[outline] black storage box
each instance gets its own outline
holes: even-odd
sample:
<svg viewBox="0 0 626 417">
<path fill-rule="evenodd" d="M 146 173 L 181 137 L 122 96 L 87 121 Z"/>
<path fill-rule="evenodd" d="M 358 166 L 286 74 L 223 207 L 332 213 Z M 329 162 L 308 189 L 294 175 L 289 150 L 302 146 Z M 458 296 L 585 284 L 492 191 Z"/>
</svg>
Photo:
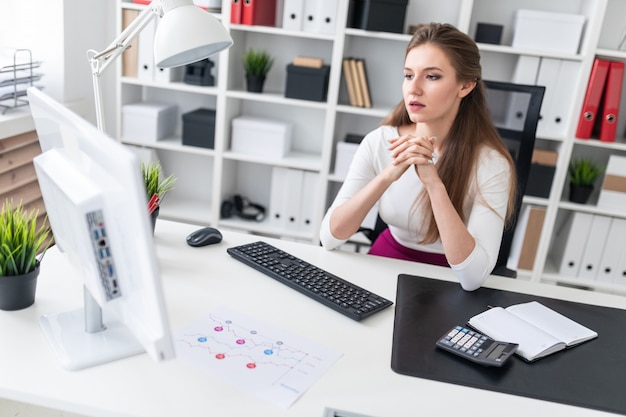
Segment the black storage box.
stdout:
<svg viewBox="0 0 626 417">
<path fill-rule="evenodd" d="M 215 110 L 201 108 L 182 115 L 183 123 L 183 128 L 182 141 L 183 145 L 202 147 L 212 149 L 214 148 L 215 124 Z"/>
<path fill-rule="evenodd" d="M 348 23 L 350 27 L 372 31 L 378 31 L 396 33 L 404 33 L 404 26 L 406 11 L 408 0 L 351 0 L 348 19 Z"/>
<path fill-rule="evenodd" d="M 544 165 L 533 163 L 531 165 L 527 182 L 525 195 L 543 198 L 549 198 L 549 196 L 556 168 L 553 166 Z"/>
<path fill-rule="evenodd" d="M 325 65 L 320 68 L 315 68 L 303 66 L 298 66 L 291 64 L 287 64 L 287 76 L 285 97 L 315 101 L 326 101 L 327 95 L 330 67 L 331 66 Z"/>
<path fill-rule="evenodd" d="M 529 196 L 532 196 L 544 198 L 549 198 L 549 196 L 555 173 L 558 157 L 558 153 L 554 150 L 535 148 L 533 152 L 532 159 L 527 182 L 525 194 Z"/>
<path fill-rule="evenodd" d="M 502 25 L 486 23 L 477 23 L 477 25 L 475 37 L 475 41 L 481 43 L 495 44 L 500 45 L 503 27 Z"/>
</svg>

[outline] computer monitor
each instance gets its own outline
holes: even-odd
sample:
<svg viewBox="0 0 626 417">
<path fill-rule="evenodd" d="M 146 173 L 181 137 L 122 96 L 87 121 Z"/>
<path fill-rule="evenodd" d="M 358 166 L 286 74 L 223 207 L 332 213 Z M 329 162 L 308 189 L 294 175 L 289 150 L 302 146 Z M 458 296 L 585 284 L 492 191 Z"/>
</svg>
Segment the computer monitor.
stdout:
<svg viewBox="0 0 626 417">
<path fill-rule="evenodd" d="M 82 279 L 84 290 L 84 307 L 75 311 L 47 314 L 41 317 L 40 323 L 65 369 L 75 370 L 90 367 L 145 352 L 157 361 L 174 358 L 174 348 L 169 327 L 143 182 L 138 157 L 123 145 L 101 132 L 93 125 L 36 88 L 29 88 L 27 95 L 43 153 L 33 160 L 42 195 L 56 244 Z"/>
</svg>

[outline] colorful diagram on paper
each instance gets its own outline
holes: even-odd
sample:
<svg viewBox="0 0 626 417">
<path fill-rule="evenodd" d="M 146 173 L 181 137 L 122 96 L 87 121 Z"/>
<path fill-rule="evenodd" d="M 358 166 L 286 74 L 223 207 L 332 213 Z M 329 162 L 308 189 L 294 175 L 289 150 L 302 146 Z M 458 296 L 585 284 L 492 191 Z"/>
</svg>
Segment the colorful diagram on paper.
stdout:
<svg viewBox="0 0 626 417">
<path fill-rule="evenodd" d="M 341 353 L 245 316 L 225 308 L 222 308 L 208 313 L 201 318 L 180 331 L 175 337 L 177 354 L 179 359 L 218 378 L 285 408 L 291 405 L 341 357 Z"/>
</svg>

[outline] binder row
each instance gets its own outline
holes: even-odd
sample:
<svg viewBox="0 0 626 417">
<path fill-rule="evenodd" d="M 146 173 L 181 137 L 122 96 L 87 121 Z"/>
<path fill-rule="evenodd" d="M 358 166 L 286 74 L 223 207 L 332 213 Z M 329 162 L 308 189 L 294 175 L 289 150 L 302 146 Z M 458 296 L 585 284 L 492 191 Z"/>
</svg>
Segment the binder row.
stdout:
<svg viewBox="0 0 626 417">
<path fill-rule="evenodd" d="M 568 125 L 567 114 L 569 114 L 568 107 L 572 105 L 573 99 L 573 86 L 578 82 L 579 62 L 560 59 L 521 55 L 518 60 L 512 79 L 512 83 L 545 86 L 546 88 L 541 107 L 537 131 L 537 136 L 564 136 Z M 526 103 L 522 101 L 519 109 L 510 109 L 512 119 L 516 113 L 525 109 Z M 517 123 L 523 123 L 524 118 L 519 118 Z"/>
<path fill-rule="evenodd" d="M 587 88 L 577 128 L 576 137 L 583 139 L 588 139 L 595 137 L 604 142 L 614 142 L 616 138 L 616 132 L 624 73 L 624 62 L 618 61 L 613 61 L 597 58 L 594 61 Z"/>
<path fill-rule="evenodd" d="M 557 232 L 553 248 L 553 252 L 561 275 L 580 278 L 589 281 L 594 281 L 626 285 L 626 219 L 581 212 L 574 212 Z"/>
<path fill-rule="evenodd" d="M 349 102 L 351 106 L 370 108 L 372 107 L 372 103 L 369 86 L 367 74 L 365 66 L 365 60 L 361 58 L 356 58 L 348 57 L 343 59 L 343 73 L 349 98 Z"/>
<path fill-rule="evenodd" d="M 269 221 L 272 226 L 281 229 L 301 233 L 309 233 L 313 230 L 314 216 L 321 209 L 317 207 L 319 184 L 319 173 L 311 171 L 275 166 L 272 170 L 269 211 Z"/>
<path fill-rule="evenodd" d="M 337 2 L 332 0 L 231 0 L 230 16 L 230 22 L 234 24 L 269 26 L 281 26 L 285 29 L 289 30 L 331 34 L 335 33 L 337 13 Z"/>
</svg>

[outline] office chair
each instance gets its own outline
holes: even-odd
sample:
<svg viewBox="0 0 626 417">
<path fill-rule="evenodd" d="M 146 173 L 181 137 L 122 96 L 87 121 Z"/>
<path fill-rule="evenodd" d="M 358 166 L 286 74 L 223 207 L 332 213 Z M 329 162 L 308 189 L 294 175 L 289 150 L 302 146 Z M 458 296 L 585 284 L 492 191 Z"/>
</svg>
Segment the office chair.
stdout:
<svg viewBox="0 0 626 417">
<path fill-rule="evenodd" d="M 516 278 L 517 272 L 506 267 L 523 198 L 525 193 L 536 137 L 536 133 L 545 87 L 533 85 L 525 85 L 485 80 L 488 107 L 495 125 L 501 137 L 510 151 L 514 161 L 518 180 L 518 191 L 515 203 L 513 216 L 510 223 L 504 231 L 497 261 L 492 274 L 514 278 Z M 378 216 L 374 229 L 360 228 L 359 230 L 373 243 L 379 235 L 387 226 L 383 220 Z"/>
</svg>

